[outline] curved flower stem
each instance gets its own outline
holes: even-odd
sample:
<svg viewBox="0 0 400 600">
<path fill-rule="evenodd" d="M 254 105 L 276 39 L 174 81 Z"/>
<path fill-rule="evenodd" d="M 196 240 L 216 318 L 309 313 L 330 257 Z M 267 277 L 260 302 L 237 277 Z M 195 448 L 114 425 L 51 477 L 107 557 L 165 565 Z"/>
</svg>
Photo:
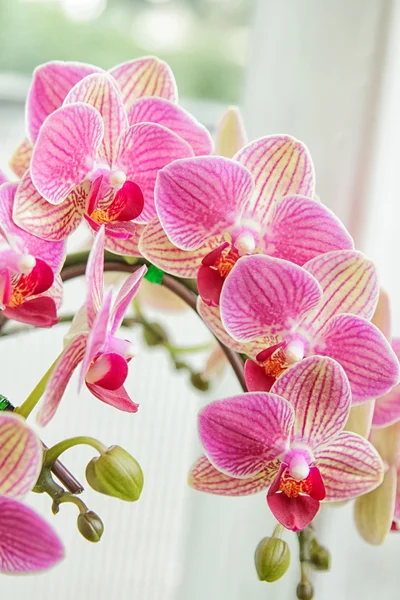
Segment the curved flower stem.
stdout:
<svg viewBox="0 0 400 600">
<path fill-rule="evenodd" d="M 70 448 L 79 445 L 86 445 L 90 446 L 94 448 L 101 454 L 107 451 L 106 446 L 96 439 L 92 437 L 82 436 L 77 436 L 62 441 L 56 444 L 46 451 L 43 466 L 46 467 L 51 468 L 54 463 L 58 458 L 61 454 Z"/>
<path fill-rule="evenodd" d="M 26 419 L 30 414 L 37 404 L 41 398 L 45 390 L 48 381 L 60 357 L 60 354 L 55 360 L 29 395 L 24 402 L 20 406 L 15 409 L 15 412 L 19 414 Z"/>
<path fill-rule="evenodd" d="M 164 274 L 161 284 L 177 295 L 197 313 L 197 296 L 188 280 L 178 280 L 169 275 Z M 219 343 L 226 357 L 230 363 L 243 391 L 247 391 L 247 389 L 244 377 L 243 362 L 240 356 L 235 352 L 227 347 L 218 340 Z M 149 263 L 139 258 L 136 264 L 129 264 L 121 257 L 112 255 L 112 260 L 106 260 L 104 266 L 104 271 L 111 271 L 131 273 L 135 272 L 141 265 Z M 84 275 L 86 268 L 86 261 L 83 256 L 81 264 L 77 259 L 77 255 L 75 255 L 75 259 L 71 264 L 70 260 L 63 269 L 61 273 L 61 278 L 65 281 Z"/>
</svg>

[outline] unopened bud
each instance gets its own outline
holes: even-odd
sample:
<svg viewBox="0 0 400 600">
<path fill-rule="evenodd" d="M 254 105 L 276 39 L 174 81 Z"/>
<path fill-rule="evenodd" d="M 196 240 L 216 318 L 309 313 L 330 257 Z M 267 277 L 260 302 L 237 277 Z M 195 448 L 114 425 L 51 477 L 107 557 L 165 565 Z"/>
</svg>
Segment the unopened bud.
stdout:
<svg viewBox="0 0 400 600">
<path fill-rule="evenodd" d="M 149 323 L 144 329 L 143 335 L 146 342 L 148 346 L 156 346 L 161 345 L 168 341 L 168 336 L 166 332 L 162 326 L 155 322 L 153 323 Z"/>
<path fill-rule="evenodd" d="M 330 555 L 329 551 L 325 547 L 321 545 L 314 539 L 311 543 L 310 548 L 310 561 L 313 567 L 317 570 L 326 571 L 330 569 Z"/>
<path fill-rule="evenodd" d="M 312 600 L 314 595 L 314 591 L 312 586 L 310 582 L 306 581 L 307 582 L 300 582 L 297 587 L 296 591 L 298 600 Z"/>
<path fill-rule="evenodd" d="M 279 580 L 286 572 L 290 564 L 290 551 L 286 542 L 278 537 L 266 537 L 261 540 L 256 549 L 255 554 L 255 565 L 258 576 L 261 581 L 273 582 Z"/>
<path fill-rule="evenodd" d="M 102 522 L 98 515 L 92 511 L 88 511 L 84 513 L 80 513 L 77 519 L 77 525 L 80 532 L 84 538 L 91 542 L 95 543 L 100 541 L 104 531 L 104 527 Z"/>
<path fill-rule="evenodd" d="M 139 499 L 143 487 L 144 479 L 142 470 L 138 462 L 127 452 L 119 446 L 111 446 L 106 452 L 98 457 L 92 459 L 87 466 L 86 471 L 86 477 L 89 484 L 92 488 L 101 493 L 127 501 L 132 502 Z"/>
<path fill-rule="evenodd" d="M 191 378 L 191 384 L 197 389 L 204 392 L 209 390 L 209 382 L 204 379 L 200 373 L 192 373 Z"/>
</svg>

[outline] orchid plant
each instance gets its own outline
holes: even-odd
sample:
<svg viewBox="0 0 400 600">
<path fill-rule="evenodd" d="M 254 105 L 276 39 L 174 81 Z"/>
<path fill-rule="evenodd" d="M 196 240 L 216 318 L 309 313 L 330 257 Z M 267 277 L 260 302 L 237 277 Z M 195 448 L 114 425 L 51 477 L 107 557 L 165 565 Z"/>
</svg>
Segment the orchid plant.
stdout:
<svg viewBox="0 0 400 600">
<path fill-rule="evenodd" d="M 117 336 L 120 324 L 142 326 L 147 345 L 164 345 L 177 369 L 188 370 L 194 387 L 205 391 L 228 358 L 238 378 L 243 393 L 206 404 L 198 414 L 198 431 L 204 453 L 189 471 L 189 484 L 199 492 L 238 497 L 263 491 L 265 504 L 278 522 L 272 537 L 261 540 L 254 561 L 260 580 L 278 580 L 289 567 L 289 549 L 282 537 L 284 529 L 298 533 L 302 576 L 296 592 L 299 599 L 313 598 L 310 570 L 328 568 L 327 550 L 318 544 L 313 522 L 322 504 L 355 500 L 355 522 L 363 538 L 371 544 L 382 544 L 390 530 L 399 529 L 400 341 L 391 339 L 388 300 L 380 287 L 375 264 L 358 250 L 344 224 L 316 198 L 314 165 L 305 144 L 288 135 L 270 135 L 248 143 L 238 109 L 229 108 L 216 131 L 215 141 L 203 126 L 179 105 L 176 83 L 168 64 L 152 56 L 126 62 L 108 71 L 83 63 L 51 62 L 36 68 L 27 99 L 27 134 L 9 160 L 15 177 L 0 176 L 0 334 L 13 334 L 13 321 L 36 327 L 56 327 L 60 320 L 72 321 L 60 353 L 28 398 L 17 408 L 3 396 L 0 403 L 0 571 L 7 573 L 35 572 L 55 565 L 63 556 L 63 545 L 49 525 L 20 500 L 30 491 L 49 494 L 55 514 L 66 501 L 78 507 L 78 529 L 90 542 L 100 541 L 104 525 L 81 499 L 82 486 L 58 459 L 67 449 L 85 443 L 99 453 L 86 467 L 86 480 L 95 491 L 127 501 L 138 501 L 144 483 L 140 464 L 125 450 L 83 435 L 63 440 L 48 449 L 25 421 L 38 404 L 37 423 L 43 427 L 54 417 L 73 372 L 79 368 L 79 390 L 84 383 L 95 398 L 133 418 L 139 407 L 134 391 L 125 387 L 128 370 L 137 351 L 135 341 Z M 197 372 L 183 360 L 184 353 L 195 349 L 174 347 L 161 325 L 148 321 L 139 302 L 153 293 L 161 300 L 161 285 L 168 296 L 164 307 L 182 311 L 182 300 L 198 312 L 217 340 L 203 371 Z M 64 283 L 86 272 L 87 293 L 83 306 L 68 318 L 60 314 Z M 67 241 L 77 228 L 85 228 L 92 238 L 90 250 L 67 254 Z M 110 270 L 129 274 L 128 278 L 112 277 L 118 290 L 108 289 Z"/>
</svg>

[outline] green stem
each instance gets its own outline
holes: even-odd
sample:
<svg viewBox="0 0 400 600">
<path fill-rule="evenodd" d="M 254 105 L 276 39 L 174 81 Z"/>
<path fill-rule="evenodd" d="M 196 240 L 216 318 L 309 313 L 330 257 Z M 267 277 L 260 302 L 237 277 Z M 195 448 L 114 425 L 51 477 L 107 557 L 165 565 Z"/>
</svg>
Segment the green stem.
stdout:
<svg viewBox="0 0 400 600">
<path fill-rule="evenodd" d="M 213 347 L 213 343 L 207 343 L 191 346 L 176 346 L 172 344 L 168 343 L 164 344 L 165 348 L 172 354 L 188 354 L 200 352 L 204 351 L 209 350 Z"/>
<path fill-rule="evenodd" d="M 83 436 L 78 436 L 61 441 L 45 451 L 44 466 L 45 467 L 51 468 L 54 462 L 58 459 L 61 454 L 70 448 L 79 445 L 86 445 L 90 446 L 94 448 L 101 454 L 107 451 L 106 446 L 96 439 L 91 437 Z"/>
<path fill-rule="evenodd" d="M 24 402 L 20 406 L 15 409 L 15 412 L 19 414 L 26 419 L 30 414 L 37 404 L 41 398 L 46 388 L 47 383 L 61 355 L 61 353 L 55 360 L 29 395 Z"/>
<path fill-rule="evenodd" d="M 75 504 L 79 509 L 79 512 L 82 514 L 87 513 L 88 509 L 87 505 L 79 498 L 71 494 L 66 493 L 62 496 L 58 498 L 55 502 L 57 506 L 62 503 L 66 503 L 67 502 Z"/>
</svg>

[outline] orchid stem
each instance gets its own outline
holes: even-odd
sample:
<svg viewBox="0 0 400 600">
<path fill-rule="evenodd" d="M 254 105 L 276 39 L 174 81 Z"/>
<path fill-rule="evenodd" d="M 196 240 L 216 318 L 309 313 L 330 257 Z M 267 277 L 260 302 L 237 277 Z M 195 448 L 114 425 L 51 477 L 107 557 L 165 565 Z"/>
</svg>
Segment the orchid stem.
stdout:
<svg viewBox="0 0 400 600">
<path fill-rule="evenodd" d="M 15 409 L 15 412 L 19 414 L 26 419 L 31 413 L 41 398 L 46 388 L 49 379 L 60 357 L 60 354 L 55 360 L 29 395 L 24 402 L 20 406 Z"/>
<path fill-rule="evenodd" d="M 51 468 L 54 463 L 59 457 L 63 453 L 67 450 L 75 446 L 80 445 L 86 445 L 90 446 L 94 448 L 101 454 L 107 451 L 106 446 L 96 439 L 91 437 L 83 436 L 77 436 L 62 441 L 49 448 L 45 453 L 44 463 L 44 467 Z"/>
</svg>

